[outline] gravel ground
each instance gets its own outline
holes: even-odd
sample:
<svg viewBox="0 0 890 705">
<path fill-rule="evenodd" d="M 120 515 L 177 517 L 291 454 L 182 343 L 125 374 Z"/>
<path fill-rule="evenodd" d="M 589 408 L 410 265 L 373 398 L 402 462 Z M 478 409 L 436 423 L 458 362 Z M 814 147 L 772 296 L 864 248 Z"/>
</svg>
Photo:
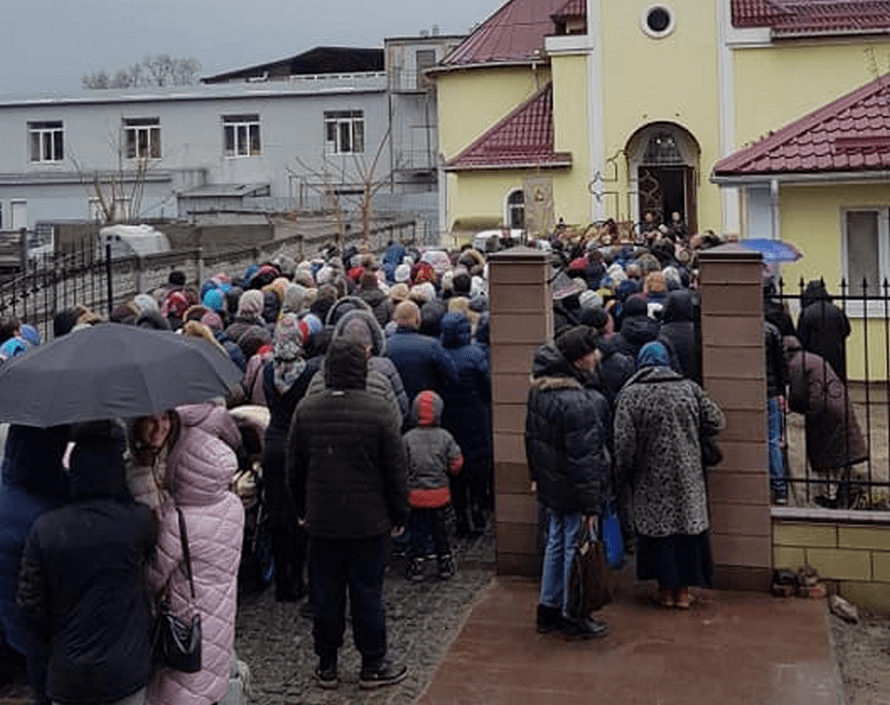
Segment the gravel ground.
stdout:
<svg viewBox="0 0 890 705">
<path fill-rule="evenodd" d="M 849 624 L 832 614 L 829 615 L 833 649 L 838 662 L 847 705 L 885 705 L 890 702 L 890 618 L 865 614 L 860 608 L 861 618 L 859 624 Z"/>
<path fill-rule="evenodd" d="M 420 583 L 408 582 L 402 575 L 402 559 L 393 559 L 385 581 L 385 605 L 390 656 L 408 664 L 410 674 L 402 684 L 372 692 L 360 691 L 358 684 L 360 657 L 352 642 L 351 626 L 347 625 L 344 645 L 339 654 L 340 688 L 333 691 L 322 690 L 312 677 L 317 661 L 312 645 L 311 621 L 299 616 L 299 605 L 275 602 L 272 589 L 240 599 L 236 635 L 236 647 L 239 657 L 249 665 L 251 672 L 251 705 L 300 705 L 362 702 L 395 705 L 411 703 L 424 692 L 436 667 L 457 635 L 471 609 L 494 574 L 494 540 L 491 530 L 474 541 L 455 541 L 454 548 L 458 573 L 448 581 L 440 581 L 435 575 L 435 566 L 428 566 L 427 580 Z"/>
</svg>

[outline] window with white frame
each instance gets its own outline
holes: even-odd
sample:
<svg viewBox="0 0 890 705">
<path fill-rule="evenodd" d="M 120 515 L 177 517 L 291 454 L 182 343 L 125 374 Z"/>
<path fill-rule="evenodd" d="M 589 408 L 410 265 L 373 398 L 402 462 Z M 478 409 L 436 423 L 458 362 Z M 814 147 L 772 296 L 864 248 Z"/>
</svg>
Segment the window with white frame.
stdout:
<svg viewBox="0 0 890 705">
<path fill-rule="evenodd" d="M 63 125 L 62 121 L 45 121 L 41 122 L 29 122 L 28 126 L 30 145 L 30 153 L 29 158 L 31 162 L 58 162 L 64 160 L 64 146 Z"/>
<path fill-rule="evenodd" d="M 364 120 L 363 111 L 359 110 L 349 111 L 324 111 L 325 146 L 326 152 L 330 154 L 360 154 L 364 152 Z"/>
<path fill-rule="evenodd" d="M 524 190 L 518 189 L 511 192 L 507 199 L 507 221 L 510 229 L 524 229 L 525 225 L 525 215 Z"/>
<path fill-rule="evenodd" d="M 123 118 L 123 147 L 125 157 L 129 159 L 157 159 L 161 157 L 161 131 L 159 118 Z"/>
<path fill-rule="evenodd" d="M 883 280 L 890 277 L 890 207 L 846 209 L 843 213 L 845 278 L 847 283 L 847 291 L 850 296 L 861 297 L 864 291 L 867 296 L 876 296 L 883 293 Z M 864 282 L 868 286 L 863 290 Z"/>
<path fill-rule="evenodd" d="M 224 140 L 224 156 L 231 157 L 255 156 L 261 154 L 260 127 L 259 114 L 248 114 L 246 115 L 235 115 L 223 116 Z"/>
</svg>

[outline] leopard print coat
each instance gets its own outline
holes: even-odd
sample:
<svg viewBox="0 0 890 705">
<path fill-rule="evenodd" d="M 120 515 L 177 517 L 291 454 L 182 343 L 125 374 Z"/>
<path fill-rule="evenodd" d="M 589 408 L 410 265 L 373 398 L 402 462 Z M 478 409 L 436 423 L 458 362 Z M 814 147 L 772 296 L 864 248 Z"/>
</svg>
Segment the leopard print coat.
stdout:
<svg viewBox="0 0 890 705">
<path fill-rule="evenodd" d="M 618 399 L 614 422 L 616 475 L 633 486 L 634 523 L 638 534 L 653 537 L 662 537 L 679 534 L 696 535 L 709 529 L 706 491 L 699 439 L 700 429 L 718 430 L 725 424 L 722 412 L 694 381 L 685 379 L 667 367 L 646 367 L 637 372 L 624 387 Z"/>
</svg>

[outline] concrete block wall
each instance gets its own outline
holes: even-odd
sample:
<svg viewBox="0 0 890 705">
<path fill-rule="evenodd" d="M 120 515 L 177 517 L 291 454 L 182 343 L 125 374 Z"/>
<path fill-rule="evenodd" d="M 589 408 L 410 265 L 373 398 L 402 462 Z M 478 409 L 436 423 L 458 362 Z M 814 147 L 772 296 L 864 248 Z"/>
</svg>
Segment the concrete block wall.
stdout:
<svg viewBox="0 0 890 705">
<path fill-rule="evenodd" d="M 759 254 L 741 251 L 728 246 L 701 252 L 702 352 L 705 391 L 721 406 L 726 418 L 726 426 L 718 438 L 725 457 L 719 466 L 709 469 L 707 477 L 711 526 L 710 532 L 715 569 L 715 587 L 727 589 L 767 590 L 771 579 L 771 530 L 768 473 L 766 392 L 761 261 Z"/>
<path fill-rule="evenodd" d="M 530 374 L 534 350 L 552 337 L 552 299 L 550 287 L 551 266 L 548 255 L 534 249 L 517 247 L 493 255 L 489 258 L 493 440 L 494 444 L 496 563 L 498 574 L 539 576 L 540 554 L 538 543 L 538 508 L 535 496 L 531 491 L 524 445 L 525 416 Z"/>
<path fill-rule="evenodd" d="M 871 523 L 856 523 L 848 519 L 798 519 L 779 517 L 773 518 L 773 562 L 776 568 L 785 568 L 796 571 L 799 566 L 809 562 L 834 591 L 851 601 L 879 613 L 890 614 L 890 515 L 884 517 L 875 514 Z"/>
</svg>

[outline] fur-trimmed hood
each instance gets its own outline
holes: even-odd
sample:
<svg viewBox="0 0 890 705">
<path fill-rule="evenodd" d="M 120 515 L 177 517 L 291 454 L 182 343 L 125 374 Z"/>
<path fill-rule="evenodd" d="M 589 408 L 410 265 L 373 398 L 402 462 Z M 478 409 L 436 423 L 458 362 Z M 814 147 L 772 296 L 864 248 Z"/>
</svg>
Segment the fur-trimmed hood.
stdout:
<svg viewBox="0 0 890 705">
<path fill-rule="evenodd" d="M 536 389 L 579 389 L 583 387 L 581 373 L 567 361 L 563 354 L 552 344 L 548 343 L 539 347 L 534 354 L 530 384 Z"/>
</svg>

